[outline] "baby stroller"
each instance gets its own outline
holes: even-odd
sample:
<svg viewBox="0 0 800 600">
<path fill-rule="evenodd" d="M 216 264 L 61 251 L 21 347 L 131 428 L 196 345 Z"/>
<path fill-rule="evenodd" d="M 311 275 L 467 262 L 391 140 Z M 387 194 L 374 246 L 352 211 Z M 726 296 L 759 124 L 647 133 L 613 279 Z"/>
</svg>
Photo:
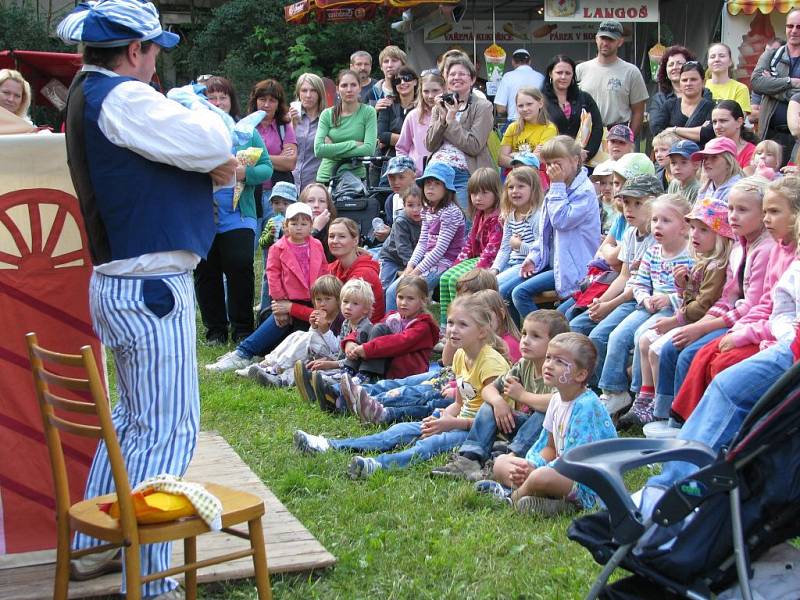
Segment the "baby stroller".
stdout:
<svg viewBox="0 0 800 600">
<path fill-rule="evenodd" d="M 560 473 L 595 490 L 608 509 L 574 520 L 568 530 L 568 537 L 586 547 L 598 563 L 606 565 L 586 598 L 708 599 L 738 581 L 743 599 L 752 599 L 750 584 L 751 563 L 774 546 L 800 534 L 800 363 L 796 363 L 757 402 L 729 446 L 717 453 L 701 443 L 681 440 L 659 440 L 624 438 L 593 443 L 567 451 L 554 466 Z M 640 466 L 677 460 L 695 464 L 700 470 L 669 488 L 654 507 L 652 518 L 643 519 L 622 480 L 623 473 Z M 607 587 L 606 581 L 618 565 L 634 574 Z"/>
<path fill-rule="evenodd" d="M 384 202 L 391 189 L 378 186 L 369 186 L 350 171 L 339 171 L 337 166 L 337 175 L 332 179 L 330 191 L 338 217 L 346 217 L 351 219 L 359 225 L 360 233 L 360 245 L 366 246 L 371 245 L 373 230 L 373 221 L 376 217 L 381 219 L 385 224 Z M 349 161 L 353 167 L 363 164 L 367 167 L 367 181 L 372 181 L 371 172 L 374 167 L 380 172 L 383 163 L 390 158 L 381 156 L 353 158 Z"/>
</svg>

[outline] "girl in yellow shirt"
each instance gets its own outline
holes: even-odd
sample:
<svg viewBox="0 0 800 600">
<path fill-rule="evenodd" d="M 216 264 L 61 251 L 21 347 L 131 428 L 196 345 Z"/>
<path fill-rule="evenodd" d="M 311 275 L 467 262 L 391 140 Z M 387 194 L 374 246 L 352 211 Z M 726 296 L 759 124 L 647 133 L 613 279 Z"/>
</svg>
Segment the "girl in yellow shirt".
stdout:
<svg viewBox="0 0 800 600">
<path fill-rule="evenodd" d="M 521 88 L 518 92 L 515 100 L 519 116 L 518 120 L 509 125 L 502 139 L 499 159 L 498 160 L 501 167 L 511 168 L 512 154 L 519 152 L 533 152 L 539 159 L 539 152 L 543 144 L 558 134 L 557 128 L 548 120 L 547 113 L 544 107 L 544 98 L 541 92 L 535 88 Z"/>
</svg>

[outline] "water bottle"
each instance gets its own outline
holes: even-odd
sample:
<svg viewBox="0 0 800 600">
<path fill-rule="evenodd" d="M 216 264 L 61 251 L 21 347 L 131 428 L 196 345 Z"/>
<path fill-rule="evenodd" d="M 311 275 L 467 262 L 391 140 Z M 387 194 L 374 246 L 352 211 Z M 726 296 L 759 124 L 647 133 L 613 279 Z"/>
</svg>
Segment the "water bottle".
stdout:
<svg viewBox="0 0 800 600">
<path fill-rule="evenodd" d="M 375 234 L 380 231 L 385 227 L 385 223 L 383 221 L 380 217 L 375 217 L 372 221 L 372 237 L 375 238 Z"/>
</svg>

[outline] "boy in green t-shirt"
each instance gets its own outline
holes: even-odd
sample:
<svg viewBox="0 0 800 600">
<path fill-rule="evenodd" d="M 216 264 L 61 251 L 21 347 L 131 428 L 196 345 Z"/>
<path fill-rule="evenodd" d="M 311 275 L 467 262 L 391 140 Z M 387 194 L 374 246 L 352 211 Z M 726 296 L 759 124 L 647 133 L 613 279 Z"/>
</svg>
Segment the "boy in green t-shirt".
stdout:
<svg viewBox="0 0 800 600">
<path fill-rule="evenodd" d="M 491 455 L 492 446 L 499 432 L 512 442 L 508 446 L 510 454 L 523 457 L 539 436 L 545 414 L 553 392 L 552 388 L 544 383 L 541 373 L 549 341 L 554 336 L 569 331 L 569 324 L 564 315 L 555 310 L 538 310 L 529 314 L 524 320 L 520 340 L 520 350 L 522 357 L 505 375 L 496 379 L 492 385 L 484 387 L 482 394 L 484 402 L 475 417 L 468 436 L 456 455 L 446 465 L 432 470 L 432 474 L 476 481 L 484 477 L 483 466 Z"/>
</svg>

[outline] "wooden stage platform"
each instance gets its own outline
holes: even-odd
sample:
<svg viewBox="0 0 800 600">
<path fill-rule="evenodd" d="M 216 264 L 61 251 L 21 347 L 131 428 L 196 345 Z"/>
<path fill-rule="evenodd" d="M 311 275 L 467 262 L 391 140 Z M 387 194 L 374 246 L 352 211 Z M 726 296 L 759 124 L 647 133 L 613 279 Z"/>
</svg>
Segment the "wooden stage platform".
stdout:
<svg viewBox="0 0 800 600">
<path fill-rule="evenodd" d="M 214 433 L 201 432 L 196 453 L 186 475 L 187 480 L 202 482 L 209 481 L 248 491 L 264 498 L 267 510 L 263 522 L 269 570 L 271 574 L 325 569 L 337 561 L 284 506 L 248 467 L 222 437 Z M 33 600 L 52 598 L 52 585 L 54 569 L 55 550 L 0 556 L 0 599 Z M 253 577 L 251 558 L 244 559 L 199 570 L 198 581 L 202 583 Z M 116 594 L 119 590 L 120 574 L 114 574 L 84 582 L 70 582 L 70 598 L 81 598 Z M 212 533 L 198 537 L 198 558 L 247 547 L 247 541 L 222 534 Z M 182 564 L 182 544 L 174 544 L 173 564 Z"/>
</svg>

